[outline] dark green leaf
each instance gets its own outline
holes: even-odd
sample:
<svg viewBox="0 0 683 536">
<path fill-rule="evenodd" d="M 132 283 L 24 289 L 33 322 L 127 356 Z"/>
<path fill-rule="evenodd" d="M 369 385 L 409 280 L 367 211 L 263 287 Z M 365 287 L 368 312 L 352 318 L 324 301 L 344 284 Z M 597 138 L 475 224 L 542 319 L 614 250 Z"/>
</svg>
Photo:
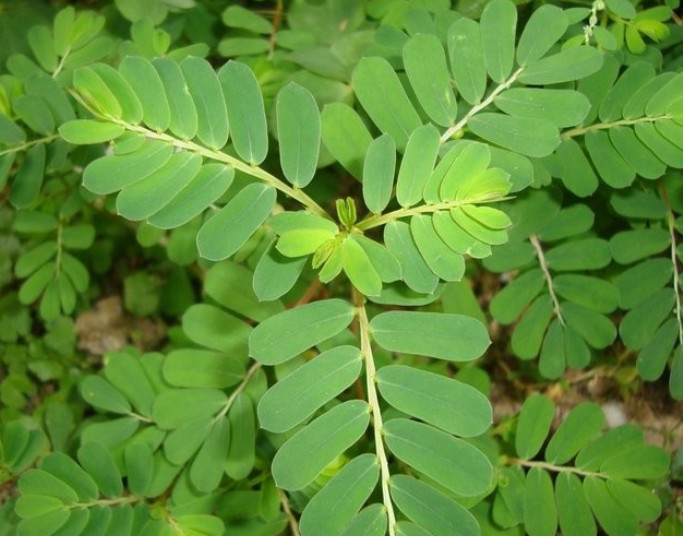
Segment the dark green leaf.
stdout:
<svg viewBox="0 0 683 536">
<path fill-rule="evenodd" d="M 386 208 L 391 198 L 393 186 L 396 161 L 396 146 L 393 138 L 385 133 L 369 145 L 363 166 L 363 198 L 367 207 L 371 212 L 379 214 Z"/>
<path fill-rule="evenodd" d="M 17 171 L 12 184 L 9 198 L 12 205 L 16 208 L 25 208 L 32 204 L 39 195 L 43 182 L 45 170 L 46 154 L 45 144 L 40 143 L 28 149 L 24 158 Z"/>
<path fill-rule="evenodd" d="M 449 56 L 449 61 L 457 89 L 464 99 L 470 104 L 478 104 L 485 93 L 487 82 L 486 66 L 484 60 L 484 54 L 479 24 L 471 19 L 464 17 L 460 17 L 448 28 L 447 41 Z"/>
<path fill-rule="evenodd" d="M 386 350 L 421 355 L 454 361 L 469 361 L 481 356 L 490 343 L 486 328 L 474 318 L 452 314 L 403 311 L 382 312 L 373 318 L 370 324 L 373 339 Z"/>
<path fill-rule="evenodd" d="M 363 176 L 363 163 L 373 138 L 359 115 L 349 106 L 343 103 L 330 103 L 324 107 L 321 118 L 322 124 L 322 139 L 327 149 L 332 155 L 351 175 L 360 180 Z"/>
<path fill-rule="evenodd" d="M 340 393 L 355 381 L 360 373 L 362 364 L 360 350 L 351 346 L 341 346 L 322 353 L 281 380 L 267 391 L 258 405 L 258 415 L 261 426 L 268 430 L 279 433 L 287 431 L 311 416 L 315 411 Z"/>
<path fill-rule="evenodd" d="M 551 439 L 546 449 L 545 458 L 548 462 L 555 464 L 561 464 L 565 463 L 575 456 L 577 452 L 599 434 L 604 424 L 604 415 L 599 405 L 591 402 L 584 402 L 573 409 L 567 416 Z"/>
<path fill-rule="evenodd" d="M 438 283 L 438 277 L 432 272 L 423 259 L 412 237 L 409 226 L 406 222 L 394 221 L 387 224 L 384 229 L 384 240 L 388 250 L 397 258 L 401 266 L 404 281 L 411 289 L 417 292 L 431 294 L 435 289 Z"/>
<path fill-rule="evenodd" d="M 546 4 L 533 11 L 520 37 L 516 54 L 517 63 L 523 67 L 542 58 L 563 35 L 568 27 L 568 19 L 564 12 L 555 5 Z"/>
<path fill-rule="evenodd" d="M 198 123 L 197 111 L 179 65 L 168 58 L 159 57 L 154 59 L 152 63 L 161 80 L 167 96 L 170 113 L 170 122 L 169 127 L 172 133 L 186 140 L 194 138 L 197 133 Z"/>
<path fill-rule="evenodd" d="M 319 156 L 321 136 L 321 118 L 316 101 L 309 91 L 295 83 L 290 83 L 278 93 L 276 106 L 278 139 L 280 151 L 280 161 L 283 172 L 288 181 L 295 186 L 302 188 L 310 183 L 315 173 Z"/>
<path fill-rule="evenodd" d="M 521 409 L 515 437 L 515 445 L 517 453 L 522 459 L 530 459 L 536 456 L 544 443 L 549 431 L 554 417 L 555 409 L 553 404 L 547 397 L 540 395 L 531 395 L 524 403 Z"/>
<path fill-rule="evenodd" d="M 202 143 L 215 150 L 221 149 L 227 142 L 229 131 L 229 125 L 225 98 L 218 78 L 211 65 L 205 59 L 194 57 L 187 57 L 179 64 L 189 92 L 195 104 L 197 115 L 197 136 Z"/>
<path fill-rule="evenodd" d="M 399 150 L 404 151 L 410 135 L 421 123 L 418 115 L 407 96 L 393 68 L 385 59 L 377 57 L 366 57 L 360 60 L 353 73 L 352 81 L 355 93 L 362 106 L 381 131 L 390 135 L 394 140 Z"/>
<path fill-rule="evenodd" d="M 515 152 L 534 157 L 544 157 L 550 155 L 561 142 L 557 128 L 554 124 L 545 119 L 522 117 L 511 117 L 506 115 L 493 113 L 480 113 L 470 119 L 468 124 L 474 133 L 488 141 Z"/>
<path fill-rule="evenodd" d="M 603 56 L 597 49 L 587 46 L 572 47 L 558 53 L 528 64 L 518 78 L 522 83 L 533 85 L 544 85 L 572 81 L 587 77 L 602 67 L 603 61 Z"/>
<path fill-rule="evenodd" d="M 307 505 L 301 516 L 299 527 L 303 536 L 318 536 L 322 526 L 329 536 L 349 535 L 345 529 L 352 521 L 375 487 L 379 476 L 379 465 L 375 456 L 367 453 L 357 457 L 344 466 Z"/>
<path fill-rule="evenodd" d="M 486 4 L 482 13 L 480 23 L 485 65 L 491 79 L 498 83 L 503 83 L 511 73 L 515 51 L 515 40 L 517 20 L 517 10 L 514 4 L 507 0 L 494 0 Z"/>
<path fill-rule="evenodd" d="M 276 191 L 273 187 L 256 183 L 252 183 L 240 191 L 234 198 L 203 225 L 197 236 L 197 245 L 201 256 L 211 260 L 222 260 L 231 256 L 241 248 L 256 230 L 267 218 L 276 202 Z M 229 231 L 226 237 L 226 230 Z"/>
<path fill-rule="evenodd" d="M 351 304 L 341 299 L 330 299 L 315 302 L 293 309 L 282 312 L 267 319 L 254 329 L 249 339 L 250 355 L 263 364 L 273 365 L 285 362 L 300 353 L 336 335 L 349 325 L 354 317 L 355 311 Z"/>
<path fill-rule="evenodd" d="M 164 378 L 172 385 L 180 387 L 225 388 L 239 383 L 244 374 L 244 369 L 240 362 L 222 353 L 195 349 L 181 349 L 170 352 L 164 361 L 163 372 Z"/>
<path fill-rule="evenodd" d="M 234 168 L 215 163 L 211 163 L 202 166 L 186 186 L 181 190 L 162 208 L 148 218 L 148 223 L 163 229 L 169 229 L 181 226 L 191 220 L 203 211 L 224 194 L 231 184 L 234 176 Z"/>
<path fill-rule="evenodd" d="M 420 104 L 430 118 L 438 125 L 446 127 L 451 125 L 455 120 L 457 113 L 457 104 L 452 88 L 444 50 L 442 44 L 436 36 L 429 34 L 417 34 L 408 41 L 403 48 L 403 59 L 406 72 L 412 87 L 416 94 Z"/>
<path fill-rule="evenodd" d="M 473 515 L 458 502 L 447 496 L 421 481 L 405 475 L 393 475 L 390 481 L 391 496 L 398 507 L 408 518 L 433 535 L 462 534 L 477 536 L 481 533 L 477 522 Z"/>
<path fill-rule="evenodd" d="M 151 128 L 158 131 L 165 131 L 170 126 L 170 109 L 165 90 L 160 77 L 150 61 L 142 57 L 136 56 L 126 56 L 119 66 L 119 70 L 125 80 L 137 96 L 142 107 L 144 122 Z"/>
<path fill-rule="evenodd" d="M 465 441 L 451 436 L 428 425 L 405 419 L 393 419 L 386 422 L 384 428 L 385 440 L 390 450 L 401 460 L 455 493 L 466 497 L 480 495 L 491 485 L 493 472 L 490 461 L 483 453 Z"/>
<path fill-rule="evenodd" d="M 278 487 L 290 490 L 302 489 L 341 454 L 355 443 L 365 431 L 369 423 L 370 416 L 368 403 L 360 400 L 353 400 L 338 405 L 313 421 L 290 438 L 278 451 L 272 463 L 272 474 Z"/>
<path fill-rule="evenodd" d="M 492 421 L 491 407 L 485 396 L 475 388 L 450 378 L 429 372 L 405 366 L 392 365 L 381 368 L 376 376 L 378 387 L 384 399 L 397 409 L 458 436 L 467 437 L 478 436 L 486 430 Z"/>
<path fill-rule="evenodd" d="M 238 155 L 252 165 L 258 165 L 265 159 L 268 149 L 268 133 L 263 98 L 258 82 L 252 70 L 244 64 L 234 61 L 229 61 L 218 71 L 218 76 L 225 100 L 232 136 L 232 143 Z M 207 145 L 216 149 L 222 146 L 217 144 L 224 139 L 215 132 L 212 135 L 212 142 L 206 141 Z M 213 118 L 212 122 L 216 123 L 217 104 L 207 101 L 207 110 L 210 110 Z M 201 127 L 199 132 L 201 140 Z"/>
<path fill-rule="evenodd" d="M 552 536 L 556 534 L 557 526 L 557 514 L 552 481 L 548 472 L 538 467 L 532 467 L 527 474 L 524 498 L 524 525 L 529 536 Z"/>
</svg>

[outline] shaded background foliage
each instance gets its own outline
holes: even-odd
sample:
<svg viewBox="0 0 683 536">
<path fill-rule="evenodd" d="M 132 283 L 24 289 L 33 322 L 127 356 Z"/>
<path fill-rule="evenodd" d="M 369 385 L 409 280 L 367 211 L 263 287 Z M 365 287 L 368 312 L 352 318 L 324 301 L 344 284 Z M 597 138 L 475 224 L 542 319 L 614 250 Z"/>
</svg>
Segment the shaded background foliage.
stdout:
<svg viewBox="0 0 683 536">
<path fill-rule="evenodd" d="M 166 0 L 65 3 L 33 1 L 0 2 L 0 187 L 0 535 L 101 534 L 274 535 L 500 535 L 680 534 L 681 523 L 683 356 L 683 318 L 679 279 L 683 152 L 682 29 L 678 2 L 633 3 L 628 0 L 571 4 L 419 0 L 248 2 Z M 660 436 L 645 435 L 653 422 L 625 422 L 624 407 L 649 407 Z"/>
</svg>

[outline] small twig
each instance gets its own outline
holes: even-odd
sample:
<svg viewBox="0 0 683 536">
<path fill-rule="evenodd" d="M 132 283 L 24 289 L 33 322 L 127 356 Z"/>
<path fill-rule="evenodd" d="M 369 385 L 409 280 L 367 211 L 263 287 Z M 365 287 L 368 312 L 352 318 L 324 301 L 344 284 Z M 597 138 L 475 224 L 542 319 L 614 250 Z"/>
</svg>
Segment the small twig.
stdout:
<svg viewBox="0 0 683 536">
<path fill-rule="evenodd" d="M 662 120 L 671 119 L 672 115 L 666 115 L 651 117 L 642 117 L 634 119 L 624 119 L 611 122 L 607 122 L 595 123 L 591 125 L 583 127 L 577 127 L 566 131 L 561 134 L 562 139 L 567 139 L 584 134 L 589 132 L 613 128 L 620 126 L 632 126 L 639 123 L 650 123 Z"/>
<path fill-rule="evenodd" d="M 564 326 L 565 322 L 561 312 L 559 300 L 555 293 L 552 279 L 544 254 L 542 247 L 536 235 L 532 234 L 529 239 L 536 252 L 541 269 L 545 277 L 549 291 L 549 293 L 553 303 L 554 312 L 560 323 Z"/>
<path fill-rule="evenodd" d="M 440 139 L 441 143 L 448 141 L 452 136 L 466 126 L 469 120 L 480 111 L 490 105 L 499 94 L 506 90 L 516 81 L 520 74 L 524 71 L 524 67 L 521 67 L 516 71 L 504 82 L 500 85 L 482 102 L 472 107 L 466 115 L 456 124 L 446 130 Z"/>
<path fill-rule="evenodd" d="M 279 499 L 285 514 L 289 522 L 291 532 L 291 536 L 300 536 L 297 519 L 292 512 L 289 503 L 286 493 L 282 490 L 278 488 Z"/>
<path fill-rule="evenodd" d="M 303 295 L 293 304 L 291 308 L 296 308 L 306 304 L 313 300 L 313 299 L 318 293 L 320 289 L 321 284 L 318 278 L 316 277 L 307 288 Z"/>
<path fill-rule="evenodd" d="M 683 344 L 683 307 L 681 302 L 680 289 L 680 275 L 678 270 L 677 249 L 676 233 L 675 226 L 676 222 L 674 213 L 673 213 L 667 191 L 663 183 L 660 181 L 660 190 L 663 201 L 667 208 L 668 227 L 671 241 L 670 250 L 670 255 L 672 263 L 673 275 L 673 287 L 675 298 L 675 308 L 679 334 L 679 344 Z"/>
<path fill-rule="evenodd" d="M 218 413 L 214 419 L 214 421 L 218 421 L 226 415 L 234 402 L 237 398 L 244 390 L 255 373 L 262 367 L 261 363 L 255 362 L 250 368 L 241 382 L 229 397 L 220 413 Z"/>
<path fill-rule="evenodd" d="M 600 473 L 585 471 L 569 466 L 558 466 L 547 462 L 526 460 L 515 458 L 507 458 L 506 463 L 510 465 L 514 465 L 526 467 L 536 467 L 550 471 L 560 473 L 564 472 L 571 473 L 586 477 L 596 477 L 605 479 L 608 476 Z"/>
<path fill-rule="evenodd" d="M 276 41 L 276 36 L 279 29 L 283 20 L 284 8 L 283 0 L 276 0 L 276 9 L 273 16 L 273 28 L 269 40 L 269 45 L 268 60 L 271 60 L 273 56 L 275 51 Z"/>
</svg>

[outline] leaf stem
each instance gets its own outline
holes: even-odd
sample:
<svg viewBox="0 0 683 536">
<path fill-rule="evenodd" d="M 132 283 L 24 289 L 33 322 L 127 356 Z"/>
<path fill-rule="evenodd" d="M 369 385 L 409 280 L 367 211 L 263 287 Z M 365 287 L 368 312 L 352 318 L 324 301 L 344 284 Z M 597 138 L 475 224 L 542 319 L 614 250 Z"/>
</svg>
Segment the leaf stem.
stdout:
<svg viewBox="0 0 683 536">
<path fill-rule="evenodd" d="M 115 506 L 123 504 L 128 504 L 145 501 L 145 498 L 134 495 L 129 495 L 127 496 L 111 499 L 99 499 L 84 503 L 76 503 L 65 505 L 65 507 L 70 509 L 81 508 L 89 508 L 99 506 Z"/>
<path fill-rule="evenodd" d="M 376 371 L 371 347 L 369 322 L 366 310 L 363 303 L 364 297 L 354 289 L 354 300 L 358 313 L 358 322 L 361 344 L 361 352 L 364 358 L 366 367 L 366 387 L 368 400 L 371 410 L 376 453 L 380 464 L 382 496 L 388 519 L 389 536 L 395 536 L 396 515 L 394 511 L 389 489 L 390 474 L 387 456 L 384 446 L 383 437 L 383 422 L 376 387 Z"/>
<path fill-rule="evenodd" d="M 262 367 L 261 363 L 255 362 L 250 368 L 241 382 L 231 394 L 222 410 L 218 413 L 214 419 L 214 421 L 218 421 L 225 416 L 238 396 L 242 393 L 255 373 Z"/>
<path fill-rule="evenodd" d="M 607 475 L 601 473 L 581 470 L 574 467 L 566 466 L 559 466 L 546 462 L 525 460 L 517 458 L 506 458 L 505 462 L 510 465 L 515 465 L 525 467 L 536 467 L 550 471 L 560 473 L 566 472 L 567 473 L 572 473 L 580 476 L 587 477 L 591 476 L 606 479 Z"/>
<path fill-rule="evenodd" d="M 566 131 L 561 134 L 562 138 L 567 139 L 584 134 L 589 132 L 608 129 L 620 126 L 630 126 L 641 123 L 646 123 L 655 122 L 661 120 L 671 119 L 673 117 L 667 114 L 662 116 L 652 117 L 642 117 L 634 119 L 623 119 L 611 122 L 606 122 L 596 123 L 583 127 L 576 127 Z"/>
<path fill-rule="evenodd" d="M 298 525 L 296 518 L 292 512 L 289 503 L 286 493 L 282 490 L 278 488 L 279 499 L 289 523 L 290 526 L 291 536 L 300 536 Z"/>
<path fill-rule="evenodd" d="M 60 218 L 58 223 L 57 232 L 56 248 L 57 248 L 56 254 L 55 269 L 55 273 L 56 277 L 59 277 L 61 272 L 61 268 L 63 245 L 63 220 Z"/>
<path fill-rule="evenodd" d="M 28 141 L 16 146 L 5 149 L 0 152 L 0 157 L 11 153 L 20 152 L 25 150 L 35 145 L 42 143 L 48 143 L 60 138 L 60 134 L 53 134 L 48 136 Z"/>
<path fill-rule="evenodd" d="M 530 242 L 534 248 L 542 271 L 545 277 L 553 305 L 554 312 L 560 323 L 564 326 L 565 322 L 561 312 L 559 300 L 555 292 L 552 279 L 542 247 L 536 235 L 532 234 L 529 238 Z"/>
<path fill-rule="evenodd" d="M 57 77 L 61 72 L 65 66 L 66 61 L 70 54 L 71 50 L 71 46 L 69 46 L 65 51 L 63 56 L 61 58 L 58 65 L 55 70 L 52 74 L 52 78 L 56 80 Z"/>
<path fill-rule="evenodd" d="M 454 200 L 431 204 L 426 204 L 408 208 L 403 208 L 384 214 L 373 214 L 368 216 L 354 226 L 358 231 L 366 231 L 372 228 L 381 226 L 398 219 L 419 214 L 438 212 L 466 205 L 495 203 L 505 201 L 511 199 L 511 197 L 497 197 L 493 198 L 477 200 L 478 199 Z"/>
<path fill-rule="evenodd" d="M 677 246 L 675 224 L 675 217 L 670 205 L 668 193 L 663 183 L 660 182 L 660 190 L 662 198 L 667 208 L 668 227 L 669 231 L 671 244 L 670 249 L 670 254 L 673 271 L 673 283 L 675 299 L 675 308 L 679 334 L 679 344 L 683 344 L 683 307 L 681 302 L 680 289 L 680 275 L 678 270 L 677 253 Z"/>
<path fill-rule="evenodd" d="M 520 74 L 524 71 L 524 67 L 520 67 L 504 82 L 494 89 L 490 95 L 485 100 L 471 108 L 463 118 L 454 125 L 448 128 L 440 138 L 441 143 L 448 141 L 452 136 L 466 126 L 469 120 L 483 109 L 490 105 L 499 94 L 506 90 L 516 81 Z"/>
</svg>

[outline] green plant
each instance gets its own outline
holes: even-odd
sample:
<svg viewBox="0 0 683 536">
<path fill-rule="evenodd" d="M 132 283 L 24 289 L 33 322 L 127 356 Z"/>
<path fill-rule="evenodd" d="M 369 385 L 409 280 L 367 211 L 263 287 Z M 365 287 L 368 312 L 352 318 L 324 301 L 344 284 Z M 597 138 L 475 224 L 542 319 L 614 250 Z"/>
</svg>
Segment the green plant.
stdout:
<svg viewBox="0 0 683 536">
<path fill-rule="evenodd" d="M 496 322 L 515 325 L 509 349 L 523 361 L 539 357 L 537 379 L 557 380 L 570 370 L 612 361 L 616 337 L 637 356 L 636 368 L 641 380 L 656 381 L 668 370 L 668 394 L 683 399 L 683 331 L 678 270 L 683 148 L 683 76 L 674 65 L 682 33 L 668 6 L 639 10 L 627 1 L 568 8 L 548 4 L 521 11 L 510 0 L 492 0 L 477 14 L 444 1 L 420 2 L 276 2 L 273 22 L 242 7 L 160 0 L 145 5 L 120 0 L 103 13 L 130 22 L 130 41 L 105 26 L 106 15 L 66 8 L 27 34 L 31 55 L 11 55 L 0 81 L 0 185 L 9 179 L 8 218 L 17 240 L 7 252 L 7 284 L 19 289 L 0 302 L 0 326 L 13 326 L 0 339 L 4 352 L 16 352 L 32 340 L 30 306 L 39 300 L 36 323 L 49 330 L 29 362 L 6 358 L 0 393 L 13 401 L 3 421 L 0 478 L 20 491 L 0 509 L 0 520 L 21 535 L 129 534 L 248 535 L 428 536 L 498 534 L 588 536 L 601 530 L 612 536 L 635 536 L 643 523 L 675 526 L 675 499 L 665 499 L 670 460 L 665 449 L 645 444 L 642 431 L 632 423 L 605 431 L 601 407 L 589 401 L 575 407 L 551 434 L 555 405 L 544 395 L 529 396 L 516 417 L 488 432 L 493 420 L 485 368 L 474 365 L 491 344 L 487 321 L 467 281 L 478 269 L 507 278 L 488 308 Z M 181 318 L 160 352 L 124 347 L 93 364 L 74 359 L 74 349 L 52 332 L 71 333 L 67 318 L 99 295 L 92 276 L 122 270 L 127 308 L 141 317 L 158 313 Z M 116 252 L 130 249 L 127 224 L 133 227 L 150 272 L 115 265 Z M 218 14 L 233 33 L 192 43 L 196 20 L 218 21 Z M 38 387 L 26 367 L 42 382 L 53 382 L 55 394 L 39 396 L 33 418 L 17 418 Z M 231 60 L 214 69 L 212 47 Z M 657 46 L 642 42 L 641 32 L 656 40 L 675 36 Z"/>
</svg>

